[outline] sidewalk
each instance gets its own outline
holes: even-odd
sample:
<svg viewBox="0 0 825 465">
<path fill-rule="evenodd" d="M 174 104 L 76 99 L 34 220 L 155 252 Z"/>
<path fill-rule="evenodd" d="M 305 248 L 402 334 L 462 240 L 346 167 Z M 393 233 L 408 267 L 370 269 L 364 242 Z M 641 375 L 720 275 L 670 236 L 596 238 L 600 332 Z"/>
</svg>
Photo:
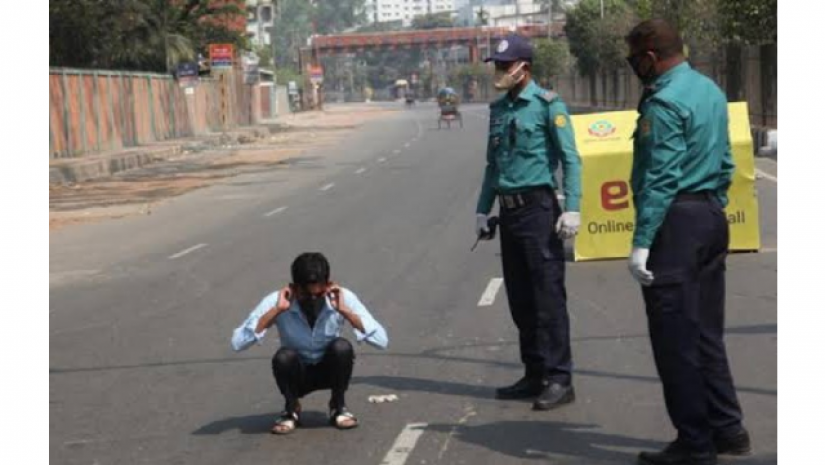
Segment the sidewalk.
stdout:
<svg viewBox="0 0 825 465">
<path fill-rule="evenodd" d="M 212 184 L 222 179 L 242 174 L 289 168 L 292 159 L 309 149 L 321 146 L 331 146 L 366 121 L 387 116 L 397 110 L 360 105 L 336 107 L 325 111 L 301 113 L 283 118 L 270 124 L 233 130 L 226 133 L 186 139 L 181 139 L 73 159 L 51 161 L 49 191 L 50 230 L 73 224 L 136 215 L 149 215 L 157 204 L 165 200 Z"/>
</svg>

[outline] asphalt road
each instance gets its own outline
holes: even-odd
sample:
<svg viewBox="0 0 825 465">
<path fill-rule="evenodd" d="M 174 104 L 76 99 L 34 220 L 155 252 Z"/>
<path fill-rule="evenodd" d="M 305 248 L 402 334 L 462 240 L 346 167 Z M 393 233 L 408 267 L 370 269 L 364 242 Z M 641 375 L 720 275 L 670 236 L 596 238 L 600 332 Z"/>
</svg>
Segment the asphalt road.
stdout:
<svg viewBox="0 0 825 465">
<path fill-rule="evenodd" d="M 428 464 L 631 464 L 639 450 L 659 448 L 674 435 L 666 415 L 650 349 L 641 297 L 622 261 L 570 263 L 568 276 L 578 403 L 553 412 L 531 412 L 529 403 L 493 401 L 493 390 L 521 376 L 516 335 L 501 288 L 490 305 L 478 305 L 482 294 L 501 273 L 497 243 L 485 243 L 472 254 L 474 208 L 483 166 L 487 110 L 482 106 L 464 106 L 465 129 L 435 130 L 435 107 L 426 104 L 369 124 L 334 148 L 314 151 L 287 167 L 235 178 L 172 200 L 146 216 L 71 227 L 50 234 L 50 445 L 51 464 Z M 304 401 L 306 427 L 285 438 L 267 434 L 283 404 L 270 373 L 270 359 L 278 344 L 273 333 L 261 346 L 237 355 L 229 347 L 231 333 L 263 296 L 287 283 L 290 262 L 300 251 L 323 251 L 331 260 L 334 279 L 356 291 L 390 333 L 389 351 L 358 347 L 355 377 L 347 402 L 363 423 L 359 429 L 343 433 L 326 426 L 326 393 L 315 393 Z M 729 262 L 728 345 L 737 386 L 754 441 L 755 456 L 735 463 L 764 464 L 777 462 L 777 279 L 775 161 L 757 160 L 761 170 L 769 176 L 758 181 L 765 253 L 732 256 Z M 372 405 L 369 395 L 397 393 L 399 401 Z"/>
</svg>

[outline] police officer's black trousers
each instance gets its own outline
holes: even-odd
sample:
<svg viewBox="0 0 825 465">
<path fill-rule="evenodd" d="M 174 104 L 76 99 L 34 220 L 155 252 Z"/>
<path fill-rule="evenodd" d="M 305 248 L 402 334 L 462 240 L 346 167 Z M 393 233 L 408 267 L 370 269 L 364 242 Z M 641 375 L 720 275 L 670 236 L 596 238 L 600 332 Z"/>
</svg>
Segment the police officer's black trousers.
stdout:
<svg viewBox="0 0 825 465">
<path fill-rule="evenodd" d="M 570 385 L 572 367 L 565 281 L 565 257 L 563 243 L 555 231 L 555 225 L 561 211 L 553 191 L 548 188 L 533 191 L 527 195 L 530 202 L 522 207 L 507 209 L 502 206 L 500 215 L 502 259 L 505 286 L 512 317 L 519 331 L 521 359 L 525 366 L 527 376 L 535 378 L 548 378 L 565 386 Z"/>
<path fill-rule="evenodd" d="M 649 331 L 657 369 L 662 382 L 668 413 L 679 435 L 678 440 L 699 451 L 711 450 L 713 435 L 726 436 L 741 429 L 742 415 L 730 371 L 724 342 L 725 266 L 729 237 L 728 225 L 721 206 L 716 199 L 708 195 L 702 198 L 678 198 L 671 206 L 651 247 L 648 268 L 654 275 L 654 285 L 642 288 L 648 316 Z"/>
</svg>

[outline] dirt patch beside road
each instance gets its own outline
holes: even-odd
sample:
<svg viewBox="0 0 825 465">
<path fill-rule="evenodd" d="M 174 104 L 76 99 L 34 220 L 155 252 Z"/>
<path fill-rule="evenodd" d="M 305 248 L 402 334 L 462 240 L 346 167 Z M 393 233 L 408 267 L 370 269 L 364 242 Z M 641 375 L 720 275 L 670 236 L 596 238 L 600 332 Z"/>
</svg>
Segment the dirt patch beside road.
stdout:
<svg viewBox="0 0 825 465">
<path fill-rule="evenodd" d="M 268 131 L 257 131 L 264 136 L 241 141 L 239 145 L 212 147 L 199 150 L 187 150 L 177 157 L 141 168 L 119 173 L 109 178 L 68 185 L 49 184 L 50 232 L 70 225 L 136 215 L 148 215 L 156 205 L 167 199 L 208 186 L 222 179 L 242 174 L 289 168 L 290 160 L 299 157 L 308 150 L 326 146 L 334 146 L 337 141 L 349 134 L 362 124 L 373 119 L 385 117 L 397 111 L 363 105 L 341 105 L 322 112 L 307 112 L 283 117 L 274 125 L 267 127 Z"/>
</svg>

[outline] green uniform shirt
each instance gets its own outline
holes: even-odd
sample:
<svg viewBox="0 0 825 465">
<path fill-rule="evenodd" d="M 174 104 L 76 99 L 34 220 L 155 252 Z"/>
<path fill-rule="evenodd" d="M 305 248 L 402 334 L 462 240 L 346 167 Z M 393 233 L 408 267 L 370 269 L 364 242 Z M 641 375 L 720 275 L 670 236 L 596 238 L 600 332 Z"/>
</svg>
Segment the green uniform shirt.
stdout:
<svg viewBox="0 0 825 465">
<path fill-rule="evenodd" d="M 643 96 L 639 109 L 640 114 L 634 136 L 634 154 L 631 181 L 636 217 L 633 246 L 649 249 L 675 196 L 680 193 L 692 193 L 708 190 L 715 193 L 723 205 L 727 206 L 727 191 L 730 185 L 734 168 L 728 132 L 728 113 L 726 96 L 712 80 L 691 68 L 688 63 L 682 63 L 656 79 Z"/>
<path fill-rule="evenodd" d="M 564 172 L 565 211 L 579 212 L 581 193 L 581 161 L 577 150 L 571 121 L 565 104 L 556 94 L 543 89 L 531 80 L 514 101 L 507 94 L 490 104 L 490 124 L 487 151 L 487 163 L 476 213 L 489 214 L 497 194 L 513 194 L 535 187 L 546 186 L 556 189 L 554 175 L 560 161 Z"/>
</svg>

